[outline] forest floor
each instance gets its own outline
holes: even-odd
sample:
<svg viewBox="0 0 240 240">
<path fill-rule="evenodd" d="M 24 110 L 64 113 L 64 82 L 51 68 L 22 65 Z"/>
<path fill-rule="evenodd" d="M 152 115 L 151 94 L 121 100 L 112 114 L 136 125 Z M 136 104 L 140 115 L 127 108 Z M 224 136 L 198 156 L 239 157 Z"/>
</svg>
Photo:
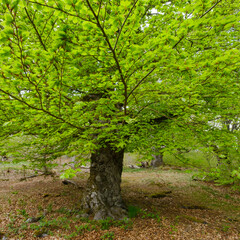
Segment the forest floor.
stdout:
<svg viewBox="0 0 240 240">
<path fill-rule="evenodd" d="M 12 169 L 8 171 L 4 170 L 0 174 L 0 239 L 4 239 L 3 235 L 9 239 L 38 239 L 37 235 L 45 239 L 71 239 L 96 240 L 100 239 L 137 240 L 178 239 L 195 240 L 240 239 L 240 194 L 229 187 L 216 186 L 211 184 L 192 180 L 193 173 L 183 170 L 175 170 L 169 167 L 155 170 L 151 169 L 124 171 L 122 183 L 122 195 L 129 208 L 130 219 L 118 222 L 107 220 L 96 222 L 90 219 L 84 219 L 80 217 L 79 209 L 81 198 L 89 173 L 81 172 L 78 177 L 72 180 L 78 185 L 64 185 L 58 177 L 45 177 L 41 176 L 21 181 L 22 173 Z M 32 224 L 33 219 L 42 216 L 45 211 L 45 216 Z"/>
</svg>

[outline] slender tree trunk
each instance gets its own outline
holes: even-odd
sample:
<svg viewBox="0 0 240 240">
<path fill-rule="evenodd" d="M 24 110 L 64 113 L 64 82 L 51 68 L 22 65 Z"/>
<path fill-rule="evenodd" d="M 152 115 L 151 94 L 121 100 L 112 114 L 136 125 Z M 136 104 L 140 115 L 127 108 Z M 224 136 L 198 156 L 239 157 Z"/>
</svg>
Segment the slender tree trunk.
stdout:
<svg viewBox="0 0 240 240">
<path fill-rule="evenodd" d="M 120 189 L 124 150 L 116 151 L 108 145 L 103 147 L 92 154 L 91 159 L 90 177 L 89 177 L 86 191 L 83 197 L 82 206 L 84 211 L 88 214 L 93 214 L 95 220 L 104 219 L 109 217 L 115 219 L 122 219 L 127 216 L 127 211 L 124 203 L 121 196 L 121 187 Z"/>
</svg>

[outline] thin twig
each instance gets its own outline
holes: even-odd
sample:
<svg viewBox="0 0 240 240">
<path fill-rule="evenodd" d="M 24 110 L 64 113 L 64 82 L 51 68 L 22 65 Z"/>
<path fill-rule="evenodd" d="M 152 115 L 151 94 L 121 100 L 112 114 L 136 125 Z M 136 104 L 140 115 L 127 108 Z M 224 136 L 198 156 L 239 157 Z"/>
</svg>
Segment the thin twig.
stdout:
<svg viewBox="0 0 240 240">
<path fill-rule="evenodd" d="M 124 26 L 125 25 L 127 20 L 135 7 L 138 1 L 139 0 L 136 0 L 133 5 L 125 19 L 120 29 L 119 28 L 119 32 L 116 40 L 115 45 L 113 49 L 115 50 L 117 46 L 118 41 Z"/>
<path fill-rule="evenodd" d="M 44 43 L 43 42 L 43 41 L 40 34 L 39 33 L 37 29 L 35 24 L 31 18 L 28 12 L 26 6 L 24 9 L 26 13 L 28 18 L 32 25 L 34 29 L 35 30 L 40 42 L 46 52 L 47 50 L 47 49 Z"/>
<path fill-rule="evenodd" d="M 220 0 L 217 2 L 208 10 L 202 15 L 198 18 L 202 18 L 214 8 L 223 0 Z M 182 36 L 179 40 L 173 47 L 173 49 L 177 47 L 176 46 L 186 37 L 184 36 Z"/>
<path fill-rule="evenodd" d="M 60 11 L 66 14 L 66 15 L 76 17 L 81 19 L 82 20 L 90 22 L 94 24 L 97 24 L 89 19 L 86 19 L 81 17 L 78 15 L 77 15 L 70 13 L 69 12 L 59 8 L 47 5 L 48 4 L 44 4 L 37 2 L 31 1 L 27 1 L 30 3 L 35 4 L 46 7 Z"/>
<path fill-rule="evenodd" d="M 220 0 L 217 2 L 208 10 L 201 16 L 199 17 L 202 18 L 203 17 L 208 13 L 219 4 L 222 0 Z"/>
<path fill-rule="evenodd" d="M 128 95 L 127 98 L 128 99 L 131 95 L 138 87 L 152 72 L 157 68 L 155 67 L 147 73 L 137 84 L 136 86 L 135 84 L 135 86 Z"/>
</svg>

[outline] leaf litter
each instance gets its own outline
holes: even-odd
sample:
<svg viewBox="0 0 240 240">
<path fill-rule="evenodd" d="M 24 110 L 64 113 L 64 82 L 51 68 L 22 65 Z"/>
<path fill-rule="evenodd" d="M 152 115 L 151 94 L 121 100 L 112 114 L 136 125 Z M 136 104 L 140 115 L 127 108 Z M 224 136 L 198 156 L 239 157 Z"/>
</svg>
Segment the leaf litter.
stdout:
<svg viewBox="0 0 240 240">
<path fill-rule="evenodd" d="M 78 187 L 73 184 L 63 184 L 59 177 L 41 176 L 23 181 L 19 181 L 20 177 L 19 173 L 12 171 L 1 177 L 5 180 L 0 182 L 0 236 L 9 239 L 73 239 L 93 240 L 102 239 L 134 240 L 183 239 L 193 240 L 208 239 L 219 239 L 234 240 L 240 239 L 240 195 L 227 187 L 219 187 L 212 184 L 192 180 L 191 173 L 170 170 L 147 170 L 136 172 L 123 172 L 122 194 L 127 205 L 137 209 L 134 217 L 122 223 L 115 224 L 105 221 L 102 225 L 91 220 L 81 218 L 80 207 L 82 194 L 88 177 L 88 173 L 80 173 L 74 181 Z M 34 218 L 39 220 L 35 222 L 29 221 Z"/>
</svg>

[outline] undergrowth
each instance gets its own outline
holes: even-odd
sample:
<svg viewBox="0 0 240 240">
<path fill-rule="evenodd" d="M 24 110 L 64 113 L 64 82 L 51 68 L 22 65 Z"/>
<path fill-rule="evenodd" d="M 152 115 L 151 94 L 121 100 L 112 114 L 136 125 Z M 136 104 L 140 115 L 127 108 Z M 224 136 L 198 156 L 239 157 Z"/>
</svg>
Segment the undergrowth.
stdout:
<svg viewBox="0 0 240 240">
<path fill-rule="evenodd" d="M 37 238 L 38 237 L 45 237 L 50 235 L 54 236 L 54 232 L 55 232 L 61 229 L 66 233 L 63 235 L 64 239 L 75 239 L 80 236 L 87 232 L 96 231 L 101 231 L 110 230 L 101 236 L 101 239 L 107 240 L 111 240 L 115 238 L 115 233 L 111 231 L 111 227 L 117 227 L 126 231 L 133 229 L 134 218 L 139 217 L 143 219 L 148 218 L 152 218 L 160 221 L 161 217 L 157 213 L 153 213 L 147 210 L 144 210 L 137 206 L 128 205 L 129 215 L 128 217 L 121 220 L 114 220 L 110 218 L 105 219 L 96 221 L 88 218 L 82 218 L 78 209 L 74 210 L 70 210 L 63 207 L 51 212 L 48 216 L 42 218 L 38 221 L 34 223 L 28 223 L 27 220 L 29 217 L 29 215 L 25 209 L 17 209 L 15 214 L 11 213 L 10 218 L 10 222 L 8 225 L 8 236 L 11 237 L 16 235 L 21 236 L 23 240 L 25 235 L 28 231 L 33 231 L 33 235 Z M 59 213 L 61 215 L 57 217 L 50 216 L 55 213 Z M 20 219 L 20 224 L 16 225 L 17 220 L 19 222 Z M 70 234 L 66 234 L 67 231 Z"/>
</svg>

